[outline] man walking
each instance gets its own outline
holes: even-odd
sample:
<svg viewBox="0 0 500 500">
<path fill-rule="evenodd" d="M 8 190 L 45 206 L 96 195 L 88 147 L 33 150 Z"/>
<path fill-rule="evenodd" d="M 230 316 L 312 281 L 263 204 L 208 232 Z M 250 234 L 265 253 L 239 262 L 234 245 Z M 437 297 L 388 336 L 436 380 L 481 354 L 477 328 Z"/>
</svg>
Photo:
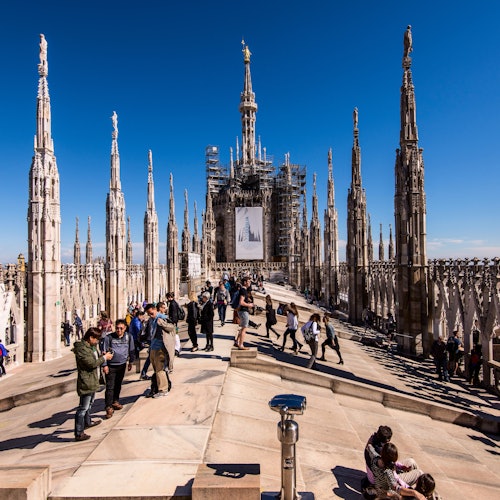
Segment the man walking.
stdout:
<svg viewBox="0 0 500 500">
<path fill-rule="evenodd" d="M 340 350 L 339 342 L 329 315 L 325 313 L 323 320 L 325 325 L 326 333 L 326 340 L 321 344 L 322 352 L 322 356 L 318 359 L 326 362 L 325 354 L 326 346 L 328 346 L 332 349 L 335 350 L 339 358 L 338 364 L 344 364 Z"/>
<path fill-rule="evenodd" d="M 168 318 L 171 323 L 175 326 L 175 356 L 180 356 L 181 346 L 180 338 L 178 334 L 178 321 L 183 318 L 180 318 L 184 311 L 180 311 L 180 306 L 175 299 L 174 292 L 168 292 L 166 297 L 168 304 Z"/>
<path fill-rule="evenodd" d="M 170 387 L 168 374 L 166 370 L 170 373 L 173 369 L 173 365 L 175 346 L 175 326 L 167 321 L 165 315 L 161 314 L 153 304 L 148 304 L 145 308 L 146 312 L 150 317 L 152 337 L 150 349 L 150 359 L 154 369 L 157 388 L 157 392 L 152 397 L 159 398 L 167 395 Z"/>
<path fill-rule="evenodd" d="M 75 311 L 74 318 L 74 322 L 73 324 L 75 328 L 75 334 L 76 340 L 80 340 L 83 335 L 83 323 L 81 319 L 77 313 Z"/>
<path fill-rule="evenodd" d="M 115 321 L 115 332 L 111 333 L 104 338 L 103 347 L 103 352 L 115 352 L 112 360 L 103 367 L 106 383 L 105 398 L 106 418 L 111 418 L 115 410 L 120 410 L 124 407 L 119 403 L 120 392 L 128 361 L 128 371 L 130 371 L 135 358 L 135 347 L 133 337 L 127 331 L 127 325 L 125 319 L 120 319 Z"/>
<path fill-rule="evenodd" d="M 440 335 L 437 340 L 434 341 L 431 348 L 431 355 L 433 356 L 436 367 L 436 372 L 438 375 L 438 380 L 443 380 L 444 377 L 445 382 L 450 382 L 448 371 L 448 353 L 446 348 L 446 344 L 444 341 L 443 336 Z"/>
<path fill-rule="evenodd" d="M 80 402 L 75 414 L 75 441 L 83 441 L 87 440 L 91 437 L 83 432 L 85 429 L 101 424 L 101 420 L 91 420 L 90 411 L 95 398 L 95 393 L 99 388 L 99 378 L 98 369 L 104 362 L 109 361 L 113 358 L 113 354 L 109 351 L 99 355 L 96 348 L 99 343 L 101 336 L 101 331 L 97 328 L 90 328 L 84 335 L 82 340 L 74 343 L 73 351 L 75 355 L 78 373 L 77 384 L 77 392 L 80 398 Z"/>
</svg>

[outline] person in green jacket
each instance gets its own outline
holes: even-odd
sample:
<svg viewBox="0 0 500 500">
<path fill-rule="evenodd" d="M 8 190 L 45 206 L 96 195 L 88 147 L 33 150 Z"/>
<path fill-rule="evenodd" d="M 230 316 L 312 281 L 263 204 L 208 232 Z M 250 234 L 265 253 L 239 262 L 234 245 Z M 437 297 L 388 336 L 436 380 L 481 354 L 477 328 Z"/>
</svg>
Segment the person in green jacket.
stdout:
<svg viewBox="0 0 500 500">
<path fill-rule="evenodd" d="M 76 341 L 72 350 L 75 355 L 78 373 L 77 384 L 77 392 L 80 398 L 80 402 L 75 415 L 75 441 L 85 441 L 91 437 L 84 432 L 85 429 L 101 424 L 101 420 L 91 420 L 90 411 L 95 398 L 95 393 L 99 388 L 99 378 L 98 367 L 102 365 L 106 360 L 110 360 L 113 356 L 113 352 L 106 352 L 100 355 L 97 349 L 101 336 L 101 331 L 97 328 L 89 328 L 81 341 Z"/>
</svg>

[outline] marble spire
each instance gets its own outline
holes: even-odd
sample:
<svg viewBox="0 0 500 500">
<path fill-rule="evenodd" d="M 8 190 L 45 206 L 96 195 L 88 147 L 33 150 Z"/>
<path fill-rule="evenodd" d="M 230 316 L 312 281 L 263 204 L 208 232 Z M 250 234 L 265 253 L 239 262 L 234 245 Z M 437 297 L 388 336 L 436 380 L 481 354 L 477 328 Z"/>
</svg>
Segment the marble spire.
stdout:
<svg viewBox="0 0 500 500">
<path fill-rule="evenodd" d="M 167 279 L 168 283 L 169 291 L 175 292 L 176 297 L 178 294 L 180 278 L 179 271 L 179 255 L 178 230 L 175 217 L 175 206 L 174 195 L 173 176 L 170 172 L 170 189 L 169 212 L 169 217 L 167 227 L 166 264 L 167 262 L 168 275 Z"/>
<path fill-rule="evenodd" d="M 188 197 L 188 192 L 186 188 L 184 191 L 185 204 L 184 209 L 184 225 L 181 238 L 182 238 L 181 249 L 182 247 L 182 252 L 189 252 L 191 245 L 191 239 L 189 227 L 189 220 Z"/>
<path fill-rule="evenodd" d="M 242 132 L 242 162 L 243 166 L 254 167 L 256 157 L 255 150 L 256 141 L 255 128 L 257 105 L 255 101 L 255 94 L 252 89 L 252 83 L 250 67 L 250 59 L 251 53 L 248 47 L 242 39 L 242 42 L 245 68 L 244 85 L 241 95 L 239 109 L 241 114 Z"/>
<path fill-rule="evenodd" d="M 369 244 L 368 239 L 369 235 L 366 205 L 366 193 L 362 186 L 361 173 L 361 150 L 359 142 L 358 109 L 354 107 L 353 116 L 353 134 L 351 186 L 348 191 L 347 215 L 347 235 L 346 256 L 349 278 L 349 320 L 355 324 L 362 322 L 362 313 L 368 301 L 366 286 L 369 257 Z"/>
<path fill-rule="evenodd" d="M 74 253 L 74 264 L 76 265 L 80 265 L 81 263 L 81 251 L 79 237 L 79 219 L 80 218 L 76 217 L 76 228 L 75 232 Z"/>
<path fill-rule="evenodd" d="M 88 216 L 87 240 L 86 247 L 86 264 L 91 264 L 93 260 L 93 253 L 91 235 L 91 218 L 92 217 Z"/>
<path fill-rule="evenodd" d="M 61 254 L 60 231 L 61 221 L 59 176 L 51 131 L 51 106 L 47 79 L 48 73 L 48 46 L 45 36 L 41 33 L 39 46 L 38 85 L 36 116 L 36 133 L 34 139 L 34 153 L 29 174 L 28 237 L 27 290 L 27 360 L 34 362 L 51 360 L 61 355 L 60 327 L 61 319 Z"/>
<path fill-rule="evenodd" d="M 196 200 L 194 203 L 194 219 L 193 226 L 194 224 L 192 243 L 192 251 L 195 253 L 201 253 L 201 244 L 199 236 L 198 227 L 197 205 Z"/>
<path fill-rule="evenodd" d="M 429 350 L 428 326 L 427 317 L 428 312 L 427 279 L 426 216 L 426 196 L 424 188 L 424 163 L 421 149 L 418 144 L 418 130 L 416 120 L 416 101 L 411 69 L 413 45 L 411 27 L 408 25 L 403 38 L 403 56 L 402 60 L 403 74 L 400 101 L 400 145 L 396 152 L 395 172 L 396 184 L 394 201 L 395 211 L 395 227 L 396 243 L 395 247 L 396 285 L 397 300 L 396 305 L 396 320 L 399 332 L 403 333 L 404 350 L 413 354 L 419 354 L 422 348 Z"/>
<path fill-rule="evenodd" d="M 113 130 L 112 135 L 110 166 L 110 179 L 109 190 L 106 201 L 106 251 L 105 272 L 106 276 L 105 291 L 105 298 L 106 310 L 113 321 L 124 316 L 127 304 L 126 285 L 127 245 L 125 201 L 124 195 L 121 190 L 120 171 L 120 159 L 118 147 L 118 116 L 114 110 L 111 118 Z"/>
<path fill-rule="evenodd" d="M 160 299 L 159 247 L 159 240 L 158 217 L 155 207 L 155 195 L 153 173 L 153 162 L 152 151 L 148 150 L 148 176 L 147 199 L 146 209 L 144 219 L 144 255 L 145 277 L 145 293 L 147 301 L 154 302 Z"/>
</svg>

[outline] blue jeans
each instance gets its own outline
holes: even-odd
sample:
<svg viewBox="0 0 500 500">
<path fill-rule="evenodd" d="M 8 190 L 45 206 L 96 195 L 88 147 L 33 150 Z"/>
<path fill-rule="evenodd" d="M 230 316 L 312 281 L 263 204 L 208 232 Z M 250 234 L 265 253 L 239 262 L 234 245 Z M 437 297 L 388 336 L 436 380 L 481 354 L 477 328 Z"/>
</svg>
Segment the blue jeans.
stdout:
<svg viewBox="0 0 500 500">
<path fill-rule="evenodd" d="M 144 363 L 143 367 L 141 371 L 141 376 L 146 375 L 150 365 L 150 349 L 148 346 L 148 355 Z"/>
<path fill-rule="evenodd" d="M 75 436 L 78 436 L 84 433 L 85 426 L 89 426 L 91 423 L 90 411 L 95 398 L 95 392 L 94 392 L 80 396 L 80 402 L 75 414 Z"/>
<path fill-rule="evenodd" d="M 440 381 L 443 377 L 445 381 L 449 381 L 448 366 L 448 358 L 446 355 L 444 358 L 436 360 L 437 370 L 439 380 Z"/>
<path fill-rule="evenodd" d="M 219 320 L 222 322 L 220 323 L 225 323 L 226 313 L 226 311 L 227 305 L 223 303 L 217 305 L 218 310 Z"/>
</svg>

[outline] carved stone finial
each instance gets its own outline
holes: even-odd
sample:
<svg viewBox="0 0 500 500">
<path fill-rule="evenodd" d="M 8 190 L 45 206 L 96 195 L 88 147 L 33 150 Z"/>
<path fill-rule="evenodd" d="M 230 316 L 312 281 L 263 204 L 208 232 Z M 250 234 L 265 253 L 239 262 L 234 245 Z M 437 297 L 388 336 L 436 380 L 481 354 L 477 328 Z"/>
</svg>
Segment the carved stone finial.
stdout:
<svg viewBox="0 0 500 500">
<path fill-rule="evenodd" d="M 354 129 L 357 129 L 358 127 L 358 109 L 356 106 L 353 111 L 353 117 Z"/>
</svg>

